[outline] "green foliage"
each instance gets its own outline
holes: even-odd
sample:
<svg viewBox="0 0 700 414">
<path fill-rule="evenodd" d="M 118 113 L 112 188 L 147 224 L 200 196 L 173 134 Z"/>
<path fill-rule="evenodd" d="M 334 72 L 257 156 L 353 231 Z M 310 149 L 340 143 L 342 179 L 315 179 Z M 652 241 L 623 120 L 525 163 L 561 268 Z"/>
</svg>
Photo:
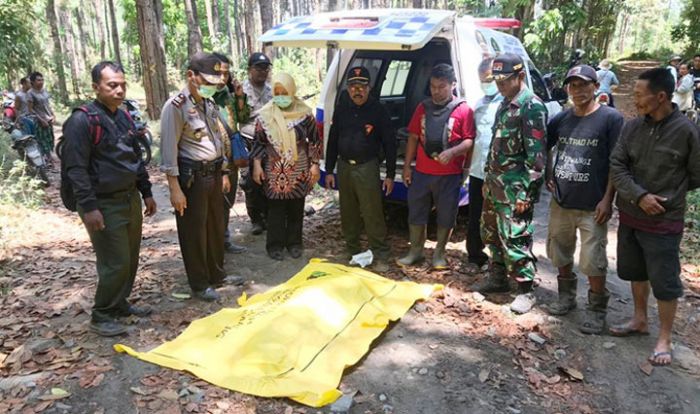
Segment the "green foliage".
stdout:
<svg viewBox="0 0 700 414">
<path fill-rule="evenodd" d="M 27 166 L 25 162 L 20 160 L 15 160 L 9 170 L 3 169 L 4 161 L 0 164 L 0 204 L 5 205 L 21 205 L 30 208 L 37 208 L 43 204 L 45 193 L 43 189 L 43 183 L 39 180 L 27 174 Z"/>
<path fill-rule="evenodd" d="M 273 72 L 285 72 L 291 75 L 295 80 L 297 88 L 297 96 L 316 95 L 314 98 L 318 98 L 322 85 L 321 79 L 325 78 L 325 58 L 318 62 L 317 61 L 316 49 L 305 49 L 294 48 L 290 49 L 285 49 L 285 54 L 277 57 L 274 61 Z M 312 107 L 316 99 L 311 99 L 306 102 Z M 314 66 L 315 63 L 320 63 L 320 69 Z M 323 51 L 325 57 L 325 51 Z"/>
<path fill-rule="evenodd" d="M 700 263 L 700 190 L 696 190 L 688 193 L 687 200 L 687 208 L 683 241 L 681 249 L 681 255 L 684 262 L 693 263 Z"/>
<path fill-rule="evenodd" d="M 37 41 L 36 31 L 39 18 L 33 11 L 33 2 L 25 0 L 1 0 L 0 5 L 0 73 L 6 74 L 8 82 L 28 72 L 34 62 L 41 59 L 42 50 Z"/>
<path fill-rule="evenodd" d="M 700 52 L 700 0 L 688 0 L 685 4 L 680 17 L 680 22 L 673 27 L 671 34 L 673 40 L 687 42 L 685 50 L 686 54 L 691 56 Z"/>
</svg>

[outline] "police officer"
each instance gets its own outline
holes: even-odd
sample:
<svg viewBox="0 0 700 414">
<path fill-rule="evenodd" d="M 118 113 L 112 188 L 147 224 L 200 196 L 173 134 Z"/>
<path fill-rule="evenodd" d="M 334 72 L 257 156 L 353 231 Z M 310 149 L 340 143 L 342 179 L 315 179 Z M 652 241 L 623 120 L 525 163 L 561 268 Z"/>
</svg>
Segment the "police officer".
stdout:
<svg viewBox="0 0 700 414">
<path fill-rule="evenodd" d="M 161 117 L 162 170 L 167 176 L 170 193 L 170 201 L 176 212 L 176 221 L 180 246 L 189 284 L 196 298 L 212 302 L 220 298 L 214 288 L 224 283 L 223 255 L 224 237 L 223 219 L 223 194 L 230 190 L 227 165 L 224 161 L 226 133 L 219 117 L 215 103 L 210 99 L 225 81 L 224 72 L 220 61 L 214 54 L 199 52 L 191 57 L 187 72 L 187 84 L 177 95 L 166 102 Z"/>
<path fill-rule="evenodd" d="M 335 188 L 336 181 L 333 173 L 338 159 L 338 178 L 342 232 L 345 239 L 347 252 L 350 256 L 361 252 L 359 237 L 363 224 L 369 240 L 370 248 L 376 256 L 374 271 L 383 272 L 388 270 L 387 260 L 390 250 L 386 240 L 386 229 L 380 185 L 379 159 L 382 148 L 386 157 L 386 175 L 381 188 L 387 196 L 393 191 L 396 163 L 396 140 L 389 115 L 379 101 L 370 97 L 370 77 L 367 68 L 358 66 L 350 69 L 347 75 L 347 91 L 349 99 L 341 100 L 335 110 L 329 136 L 326 157 L 326 188 Z"/>
<path fill-rule="evenodd" d="M 535 258 L 532 253 L 533 217 L 534 205 L 538 200 L 540 189 L 544 180 L 543 173 L 545 165 L 545 141 L 547 110 L 543 103 L 526 87 L 524 65 L 520 56 L 508 53 L 495 57 L 492 67 L 492 75 L 504 100 L 501 104 L 495 118 L 494 132 L 487 159 L 484 184 L 484 203 L 482 217 L 482 239 L 491 251 L 489 275 L 485 283 L 477 289 L 483 293 L 509 291 L 508 275 L 518 281 L 519 293 L 509 307 L 515 313 L 527 313 L 537 302 L 533 293 L 534 267 Z"/>
<path fill-rule="evenodd" d="M 249 151 L 252 150 L 254 140 L 255 130 L 259 110 L 273 98 L 272 89 L 268 81 L 272 66 L 271 59 L 261 52 L 255 52 L 248 59 L 248 77 L 243 83 L 243 91 L 247 97 L 247 102 L 251 115 L 247 122 L 242 121 L 240 127 L 242 136 L 245 140 Z M 262 187 L 253 180 L 250 173 L 253 168 L 243 168 L 241 172 L 241 187 L 246 195 L 246 208 L 252 224 L 252 234 L 259 235 L 266 229 L 267 199 Z"/>
<path fill-rule="evenodd" d="M 119 108 L 127 92 L 123 67 L 112 62 L 105 61 L 97 64 L 91 72 L 96 99 L 91 103 L 74 111 L 63 126 L 63 169 L 66 175 L 64 185 L 68 183 L 77 204 L 77 210 L 89 234 L 96 257 L 98 280 L 89 329 L 103 336 L 113 336 L 125 333 L 126 329 L 115 318 L 128 315 L 147 316 L 152 311 L 148 308 L 142 308 L 129 304 L 127 300 L 133 286 L 138 265 L 142 228 L 140 192 L 146 207 L 144 214 L 150 216 L 156 213 L 156 204 L 152 196 L 148 174 L 138 152 L 139 148 L 132 133 L 134 126 L 127 114 Z"/>
</svg>

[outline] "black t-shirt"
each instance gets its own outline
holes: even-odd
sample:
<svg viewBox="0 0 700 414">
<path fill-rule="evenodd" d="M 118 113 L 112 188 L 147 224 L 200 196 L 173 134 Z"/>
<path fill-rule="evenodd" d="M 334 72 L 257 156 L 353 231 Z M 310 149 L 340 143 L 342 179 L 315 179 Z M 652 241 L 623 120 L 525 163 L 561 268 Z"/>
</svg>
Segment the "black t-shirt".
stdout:
<svg viewBox="0 0 700 414">
<path fill-rule="evenodd" d="M 548 149 L 556 147 L 552 174 L 555 182 L 554 199 L 564 208 L 587 210 L 593 210 L 604 195 L 607 187 L 609 171 L 609 158 L 615 145 L 623 125 L 623 116 L 616 110 L 607 106 L 601 106 L 598 110 L 584 117 L 576 116 L 572 109 L 561 112 L 551 119 L 547 128 L 548 134 L 547 145 Z"/>
<path fill-rule="evenodd" d="M 700 69 L 692 68 L 690 71 L 690 72 L 693 76 L 696 89 L 696 91 L 700 90 Z"/>
</svg>

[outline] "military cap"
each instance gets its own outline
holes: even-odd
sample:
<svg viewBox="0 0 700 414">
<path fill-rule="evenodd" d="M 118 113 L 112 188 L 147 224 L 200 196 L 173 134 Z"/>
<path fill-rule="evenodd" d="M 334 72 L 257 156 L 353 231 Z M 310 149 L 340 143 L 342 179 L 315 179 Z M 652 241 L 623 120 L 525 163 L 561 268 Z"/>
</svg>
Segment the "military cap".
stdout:
<svg viewBox="0 0 700 414">
<path fill-rule="evenodd" d="M 494 80 L 498 81 L 506 79 L 512 75 L 520 72 L 524 66 L 522 58 L 516 54 L 506 53 L 498 56 L 494 59 L 492 66 L 492 75 Z"/>
</svg>

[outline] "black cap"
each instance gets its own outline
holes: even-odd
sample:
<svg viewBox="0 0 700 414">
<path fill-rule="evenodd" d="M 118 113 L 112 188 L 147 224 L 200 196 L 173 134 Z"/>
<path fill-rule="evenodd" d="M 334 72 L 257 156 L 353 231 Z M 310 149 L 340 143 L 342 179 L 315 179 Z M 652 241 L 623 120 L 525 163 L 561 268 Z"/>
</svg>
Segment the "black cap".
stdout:
<svg viewBox="0 0 700 414">
<path fill-rule="evenodd" d="M 350 69 L 347 74 L 347 84 L 360 83 L 358 84 L 368 85 L 370 82 L 370 75 L 368 70 L 364 67 L 360 66 L 357 66 Z"/>
<path fill-rule="evenodd" d="M 492 77 L 497 81 L 505 79 L 516 73 L 519 73 L 524 67 L 522 58 L 516 54 L 508 53 L 497 56 L 494 60 L 492 66 Z"/>
<path fill-rule="evenodd" d="M 586 65 L 579 65 L 575 66 L 568 71 L 564 83 L 565 85 L 574 78 L 578 78 L 590 82 L 598 82 L 597 74 L 594 68 L 590 66 Z"/>
<path fill-rule="evenodd" d="M 248 67 L 251 67 L 257 65 L 272 65 L 270 58 L 265 55 L 266 54 L 259 52 L 257 52 L 250 55 L 248 62 Z"/>
<path fill-rule="evenodd" d="M 228 70 L 228 65 L 224 64 L 217 56 L 211 53 L 201 52 L 196 52 L 190 59 L 189 69 L 198 73 L 208 82 L 213 84 L 224 83 L 225 81 L 225 74 Z"/>
</svg>

